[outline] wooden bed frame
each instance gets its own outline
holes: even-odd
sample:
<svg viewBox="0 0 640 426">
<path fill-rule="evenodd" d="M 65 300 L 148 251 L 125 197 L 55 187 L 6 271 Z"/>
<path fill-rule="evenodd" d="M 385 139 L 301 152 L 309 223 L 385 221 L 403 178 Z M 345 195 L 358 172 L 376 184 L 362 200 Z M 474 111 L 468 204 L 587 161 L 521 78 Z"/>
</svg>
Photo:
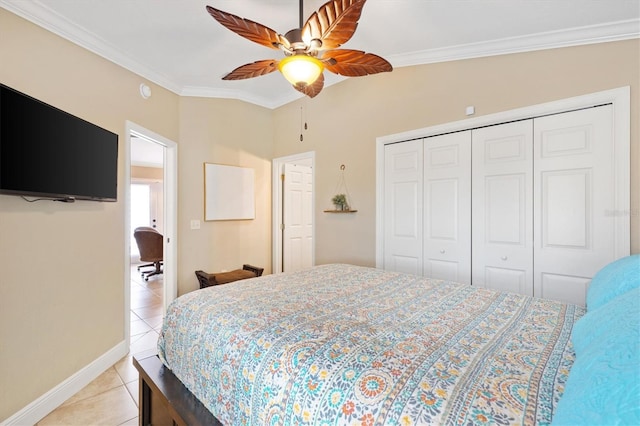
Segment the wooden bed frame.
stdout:
<svg viewBox="0 0 640 426">
<path fill-rule="evenodd" d="M 151 425 L 206 426 L 222 426 L 222 424 L 176 377 L 160 360 L 155 353 L 144 353 L 133 356 L 133 364 L 139 373 L 139 425 L 144 426 Z"/>
</svg>

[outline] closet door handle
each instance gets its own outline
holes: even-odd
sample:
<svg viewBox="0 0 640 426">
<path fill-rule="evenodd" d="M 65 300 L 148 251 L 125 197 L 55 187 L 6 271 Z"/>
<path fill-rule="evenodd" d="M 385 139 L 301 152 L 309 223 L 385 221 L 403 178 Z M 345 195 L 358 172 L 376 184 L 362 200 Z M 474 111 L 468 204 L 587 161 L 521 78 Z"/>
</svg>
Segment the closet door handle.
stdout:
<svg viewBox="0 0 640 426">
<path fill-rule="evenodd" d="M 443 250 L 442 248 L 440 251 L 441 254 L 444 254 L 445 252 L 444 248 Z"/>
<path fill-rule="evenodd" d="M 505 261 L 509 258 L 507 256 L 503 256 L 502 255 L 501 260 Z"/>
</svg>

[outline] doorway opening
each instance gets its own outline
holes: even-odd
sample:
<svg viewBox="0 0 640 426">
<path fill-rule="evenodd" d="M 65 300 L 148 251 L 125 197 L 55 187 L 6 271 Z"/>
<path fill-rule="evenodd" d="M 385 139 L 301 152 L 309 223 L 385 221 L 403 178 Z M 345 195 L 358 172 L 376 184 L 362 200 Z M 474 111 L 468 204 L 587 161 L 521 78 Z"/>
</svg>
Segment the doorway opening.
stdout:
<svg viewBox="0 0 640 426">
<path fill-rule="evenodd" d="M 140 262 L 138 248 L 132 232 L 140 226 L 152 228 L 162 235 L 163 253 L 163 275 L 150 278 L 162 282 L 161 288 L 157 290 L 162 299 L 160 314 L 164 314 L 166 308 L 177 296 L 177 144 L 134 123 L 126 122 L 125 179 L 124 185 L 125 197 L 125 335 L 129 345 L 132 323 L 132 277 L 141 273 L 136 269 Z"/>
<path fill-rule="evenodd" d="M 140 259 L 140 251 L 133 234 L 135 230 L 140 227 L 147 227 L 152 228 L 161 234 L 164 234 L 164 214 L 163 201 L 164 185 L 162 177 L 163 171 L 163 166 L 150 168 L 136 165 L 135 155 L 136 145 L 140 145 L 139 138 L 133 138 L 132 155 L 131 180 L 130 188 L 131 200 L 130 217 L 131 223 L 130 244 L 131 264 L 143 263 Z M 142 177 L 145 174 L 159 174 L 158 178 Z M 163 156 L 163 148 L 157 145 L 157 148 L 160 152 L 160 160 Z"/>
<path fill-rule="evenodd" d="M 273 260 L 272 269 L 273 273 L 290 272 L 311 267 L 315 264 L 315 166 L 315 152 L 308 152 L 290 156 L 277 158 L 272 161 L 272 170 L 273 242 Z"/>
</svg>

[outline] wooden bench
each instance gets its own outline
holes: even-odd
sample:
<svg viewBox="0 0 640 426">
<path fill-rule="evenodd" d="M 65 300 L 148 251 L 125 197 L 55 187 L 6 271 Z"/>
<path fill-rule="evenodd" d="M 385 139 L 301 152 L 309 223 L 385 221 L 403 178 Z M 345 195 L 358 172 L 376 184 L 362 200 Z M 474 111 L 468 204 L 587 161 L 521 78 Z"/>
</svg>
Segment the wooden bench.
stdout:
<svg viewBox="0 0 640 426">
<path fill-rule="evenodd" d="M 229 272 L 213 273 L 214 274 L 207 273 L 201 270 L 195 271 L 195 273 L 200 285 L 200 289 L 216 285 L 224 284 L 239 280 L 250 278 L 258 277 L 262 275 L 264 268 L 261 268 L 246 264 L 244 264 L 242 269 L 237 269 Z"/>
</svg>

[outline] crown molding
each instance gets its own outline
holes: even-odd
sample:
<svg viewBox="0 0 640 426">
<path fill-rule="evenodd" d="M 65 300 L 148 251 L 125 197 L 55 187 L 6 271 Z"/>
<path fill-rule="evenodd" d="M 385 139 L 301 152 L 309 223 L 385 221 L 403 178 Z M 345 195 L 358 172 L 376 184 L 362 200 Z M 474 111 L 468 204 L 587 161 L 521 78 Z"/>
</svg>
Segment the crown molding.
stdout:
<svg viewBox="0 0 640 426">
<path fill-rule="evenodd" d="M 539 33 L 530 35 L 447 47 L 414 52 L 405 54 L 388 56 L 388 60 L 396 67 L 412 66 L 433 63 L 525 52 L 600 43 L 640 38 L 640 19 L 634 19 L 590 26 L 565 29 L 556 31 Z"/>
<path fill-rule="evenodd" d="M 298 96 L 296 91 L 284 93 L 276 99 L 261 97 L 246 91 L 234 89 L 224 89 L 199 86 L 186 86 L 179 92 L 179 96 L 192 97 L 218 98 L 227 99 L 236 99 L 270 109 L 273 109 L 302 97 L 302 93 Z"/>
<path fill-rule="evenodd" d="M 224 99 L 235 99 L 254 104 L 269 109 L 274 109 L 304 97 L 303 93 L 293 90 L 288 90 L 281 92 L 277 98 L 268 98 L 256 96 L 255 94 L 242 90 L 192 86 L 186 86 L 179 92 L 179 96 L 192 97 L 219 98 Z M 329 87 L 347 79 L 341 76 L 331 76 L 335 78 L 325 80 L 325 88 Z"/>
<path fill-rule="evenodd" d="M 59 36 L 96 54 L 174 93 L 179 94 L 181 89 L 181 85 L 162 74 L 144 65 L 135 59 L 125 54 L 115 46 L 89 31 L 76 25 L 64 17 L 54 11 L 38 0 L 33 0 L 14 3 L 10 3 L 4 0 L 0 0 L 0 7 L 5 9 Z"/>
<path fill-rule="evenodd" d="M 38 0 L 9 3 L 5 0 L 0 0 L 0 6 L 19 16 L 32 22 L 156 84 L 181 96 L 203 97 L 235 99 L 255 104 L 271 110 L 302 97 L 298 92 L 285 93 L 275 99 L 260 97 L 242 90 L 189 86 L 182 82 L 176 81 L 144 65 L 94 34 L 79 27 Z M 572 28 L 517 37 L 439 48 L 388 56 L 387 58 L 395 68 L 482 57 L 599 43 L 640 38 L 640 18 L 591 26 Z"/>
</svg>

